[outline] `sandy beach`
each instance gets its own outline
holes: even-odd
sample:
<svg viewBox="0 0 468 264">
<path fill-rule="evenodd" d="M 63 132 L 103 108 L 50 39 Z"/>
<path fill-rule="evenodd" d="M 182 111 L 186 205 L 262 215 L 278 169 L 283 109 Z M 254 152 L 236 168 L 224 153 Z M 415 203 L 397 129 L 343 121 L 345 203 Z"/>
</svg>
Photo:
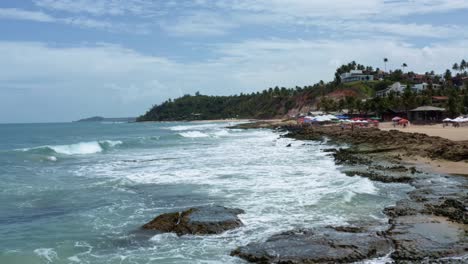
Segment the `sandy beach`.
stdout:
<svg viewBox="0 0 468 264">
<path fill-rule="evenodd" d="M 416 133 L 422 133 L 431 136 L 436 136 L 448 139 L 454 141 L 468 141 L 468 127 L 463 127 L 455 128 L 451 126 L 447 127 L 443 127 L 442 124 L 432 125 L 412 125 L 406 128 L 399 126 L 394 128 L 391 122 L 387 122 L 385 123 L 381 123 L 380 128 L 382 130 L 387 131 L 395 129 L 401 132 Z M 420 157 L 414 157 L 414 159 L 407 159 L 408 163 L 416 164 L 420 165 L 428 171 L 445 174 L 464 175 L 468 175 L 468 163 L 464 162 L 465 161 L 456 162 L 444 160 L 436 160 Z"/>
<path fill-rule="evenodd" d="M 442 124 L 432 125 L 411 125 L 405 128 L 398 126 L 394 128 L 391 122 L 385 122 L 380 124 L 379 129 L 387 131 L 396 129 L 403 132 L 414 133 L 422 133 L 426 134 L 430 136 L 437 136 L 455 141 L 468 141 L 468 127 L 463 127 L 455 128 L 451 126 L 443 128 Z"/>
</svg>

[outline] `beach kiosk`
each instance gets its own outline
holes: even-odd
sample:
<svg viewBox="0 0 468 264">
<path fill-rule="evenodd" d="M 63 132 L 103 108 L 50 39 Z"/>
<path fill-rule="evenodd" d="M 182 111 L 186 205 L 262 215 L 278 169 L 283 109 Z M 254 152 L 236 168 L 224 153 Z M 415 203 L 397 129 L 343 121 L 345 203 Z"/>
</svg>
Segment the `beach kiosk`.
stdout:
<svg viewBox="0 0 468 264">
<path fill-rule="evenodd" d="M 443 108 L 436 107 L 432 106 L 423 106 L 416 108 L 409 111 L 409 120 L 413 123 L 433 123 L 442 121 L 444 117 L 446 110 Z"/>
</svg>

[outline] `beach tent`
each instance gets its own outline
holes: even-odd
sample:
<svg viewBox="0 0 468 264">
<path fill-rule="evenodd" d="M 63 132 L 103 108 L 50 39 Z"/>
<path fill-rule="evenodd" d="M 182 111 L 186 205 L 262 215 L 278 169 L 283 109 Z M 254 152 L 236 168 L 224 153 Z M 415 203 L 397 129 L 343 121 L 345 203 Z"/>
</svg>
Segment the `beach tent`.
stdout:
<svg viewBox="0 0 468 264">
<path fill-rule="evenodd" d="M 331 115 L 326 115 L 322 116 L 325 117 L 331 120 L 338 120 L 339 118 L 335 116 L 330 114 Z"/>
<path fill-rule="evenodd" d="M 336 117 L 341 120 L 348 119 L 349 119 L 349 117 L 345 115 L 337 115 Z"/>
<path fill-rule="evenodd" d="M 465 117 L 462 116 L 458 117 L 452 120 L 452 122 L 462 123 L 467 122 L 468 122 L 468 118 L 463 118 Z"/>
</svg>

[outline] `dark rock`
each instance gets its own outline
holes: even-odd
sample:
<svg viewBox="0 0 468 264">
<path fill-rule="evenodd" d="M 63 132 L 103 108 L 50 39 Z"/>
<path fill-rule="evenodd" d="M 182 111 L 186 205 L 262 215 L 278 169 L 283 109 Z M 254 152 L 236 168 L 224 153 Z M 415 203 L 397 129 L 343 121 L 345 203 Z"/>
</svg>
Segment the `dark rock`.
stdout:
<svg viewBox="0 0 468 264">
<path fill-rule="evenodd" d="M 346 149 L 340 149 L 333 153 L 333 154 L 336 164 L 347 164 L 351 165 L 362 164 L 370 164 L 371 162 L 370 160 L 362 156 L 357 155 L 351 151 Z"/>
<path fill-rule="evenodd" d="M 219 206 L 203 206 L 193 208 L 180 212 L 175 212 L 162 214 L 143 226 L 143 229 L 159 231 L 164 233 L 173 232 L 179 235 L 192 234 L 200 235 L 211 234 L 219 234 L 225 231 L 239 227 L 243 225 L 237 215 L 245 212 L 240 209 L 232 209 Z"/>
<path fill-rule="evenodd" d="M 452 220 L 461 223 L 468 224 L 468 213 L 464 203 L 458 200 L 454 199 L 445 199 L 439 204 L 433 205 L 435 204 L 430 204 L 426 205 L 427 211 L 436 215 L 449 217 Z"/>
<path fill-rule="evenodd" d="M 356 228 L 346 229 L 348 228 L 319 228 L 321 229 L 289 231 L 272 236 L 263 243 L 251 243 L 246 246 L 237 249 L 231 252 L 231 255 L 240 257 L 248 261 L 258 263 L 348 263 L 370 258 L 383 256 L 389 253 L 392 248 L 392 241 L 373 232 L 366 233 L 362 233 Z"/>
<path fill-rule="evenodd" d="M 285 147 L 291 147 L 292 145 L 293 144 L 289 144 Z"/>
<path fill-rule="evenodd" d="M 351 177 L 355 176 L 359 176 L 363 177 L 368 178 L 371 180 L 376 181 L 387 183 L 407 183 L 411 181 L 412 179 L 411 177 L 403 175 L 388 175 L 380 174 L 374 171 L 365 171 L 367 172 L 361 171 L 343 171 L 346 175 Z"/>
<path fill-rule="evenodd" d="M 404 216 L 395 218 L 393 227 L 387 233 L 389 238 L 393 239 L 395 246 L 395 251 L 390 256 L 399 263 L 422 263 L 423 259 L 427 263 L 434 263 L 438 260 L 449 257 L 463 256 L 467 253 L 468 245 L 468 241 L 466 235 L 466 226 L 448 221 L 446 218 L 442 217 L 423 215 L 417 215 L 415 216 Z"/>
<path fill-rule="evenodd" d="M 322 152 L 335 152 L 339 150 L 335 148 L 328 148 L 326 149 L 322 149 Z"/>
</svg>

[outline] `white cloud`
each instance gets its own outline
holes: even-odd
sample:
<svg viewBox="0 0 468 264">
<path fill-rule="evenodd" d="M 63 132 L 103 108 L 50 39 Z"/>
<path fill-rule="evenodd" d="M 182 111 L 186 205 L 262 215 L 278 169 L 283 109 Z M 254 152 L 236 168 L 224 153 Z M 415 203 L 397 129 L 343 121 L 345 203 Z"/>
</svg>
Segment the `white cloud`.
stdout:
<svg viewBox="0 0 468 264">
<path fill-rule="evenodd" d="M 436 38 L 445 39 L 457 37 L 458 38 L 468 36 L 468 32 L 465 28 L 455 25 L 437 26 L 429 24 L 425 24 L 407 23 L 407 24 L 387 22 L 363 22 L 355 21 L 351 22 L 347 21 L 313 21 L 311 24 L 332 30 L 335 32 L 341 32 L 342 36 L 340 37 L 346 37 L 358 35 L 362 36 L 363 35 L 371 36 L 376 34 L 385 35 L 391 35 L 414 38 L 421 37 Z"/>
<path fill-rule="evenodd" d="M 409 70 L 420 72 L 435 70 L 441 72 L 462 58 L 468 58 L 467 40 L 441 44 L 433 44 L 420 48 L 398 40 L 376 39 L 350 39 L 345 42 L 325 39 L 313 40 L 262 39 L 216 45 L 212 47 L 217 55 L 216 59 L 195 61 L 190 63 L 142 54 L 120 46 L 105 44 L 99 45 L 59 48 L 49 46 L 43 43 L 17 42 L 0 42 L 0 97 L 8 96 L 8 101 L 14 101 L 17 106 L 35 110 L 20 117 L 15 116 L 16 121 L 50 121 L 64 120 L 99 114 L 110 116 L 138 115 L 144 112 L 153 104 L 199 90 L 206 94 L 229 94 L 255 91 L 277 85 L 282 86 L 309 85 L 321 79 L 332 80 L 336 64 L 354 61 L 383 68 L 382 57 L 390 58 L 389 68 L 393 68 L 405 62 L 409 65 Z M 12 117 L 6 105 L 0 105 L 0 120 L 5 121 Z"/>
<path fill-rule="evenodd" d="M 468 1 L 464 0 L 417 0 L 397 1 L 375 0 L 361 0 L 357 1 L 341 0 L 321 0 L 317 1 L 303 0 L 291 0 L 287 1 L 281 0 L 216 0 L 217 5 L 223 8 L 255 12 L 266 12 L 296 17 L 321 18 L 337 18 L 341 19 L 345 18 L 363 19 L 371 17 L 375 17 L 379 18 L 384 17 L 399 16 L 412 14 L 435 13 L 444 12 L 468 8 Z"/>
<path fill-rule="evenodd" d="M 406 24 L 399 21 L 404 16 L 408 18 L 415 14 L 423 14 L 427 15 L 468 9 L 468 0 L 407 0 L 403 1 L 367 0 L 352 1 L 346 0 L 288 0 L 190 0 L 168 1 L 138 0 L 34 0 L 36 6 L 47 10 L 63 12 L 67 15 L 71 14 L 80 16 L 60 19 L 60 22 L 76 26 L 93 28 L 116 32 L 134 32 L 146 34 L 150 33 L 151 26 L 159 25 L 163 31 L 172 36 L 184 37 L 205 36 L 222 36 L 230 33 L 239 28 L 248 30 L 252 26 L 272 28 L 280 27 L 292 30 L 315 30 L 331 36 L 344 34 L 348 36 L 355 37 L 364 34 L 390 34 L 405 37 L 454 38 L 460 36 L 450 32 L 455 30 L 465 36 L 468 31 L 462 27 L 455 25 L 432 25 L 429 18 L 426 22 L 410 22 Z M 40 11 L 30 11 L 15 9 L 6 9 L 2 17 L 19 18 L 45 22 L 53 22 L 57 20 L 53 17 Z M 120 22 L 114 18 L 126 17 L 125 23 Z M 103 17 L 99 19 L 91 18 L 87 16 Z"/>
<path fill-rule="evenodd" d="M 32 11 L 20 9 L 12 8 L 0 8 L 0 19 L 20 20 L 40 22 L 43 23 L 58 23 L 85 28 L 104 30 L 112 32 L 119 32 L 141 34 L 149 34 L 150 31 L 146 25 L 142 24 L 129 25 L 122 23 L 103 20 L 98 20 L 86 17 L 55 17 L 45 13 L 38 11 Z"/>
<path fill-rule="evenodd" d="M 197 12 L 192 14 L 178 18 L 177 21 L 168 21 L 161 23 L 161 27 L 169 34 L 175 36 L 216 36 L 223 35 L 227 34 L 230 30 L 239 26 L 231 22 L 227 21 L 227 19 L 221 16 L 211 12 Z"/>
<path fill-rule="evenodd" d="M 63 11 L 71 13 L 85 13 L 97 16 L 102 16 L 106 15 L 115 16 L 119 16 L 127 14 L 140 15 L 155 15 L 161 13 L 160 6 L 169 6 L 170 2 L 164 3 L 167 1 L 137 0 L 34 0 L 35 4 L 40 7 L 59 11 Z"/>
<path fill-rule="evenodd" d="M 55 18 L 52 17 L 45 13 L 38 11 L 30 11 L 14 8 L 0 8 L 0 18 L 5 19 L 26 20 L 41 22 L 54 22 Z"/>
</svg>

